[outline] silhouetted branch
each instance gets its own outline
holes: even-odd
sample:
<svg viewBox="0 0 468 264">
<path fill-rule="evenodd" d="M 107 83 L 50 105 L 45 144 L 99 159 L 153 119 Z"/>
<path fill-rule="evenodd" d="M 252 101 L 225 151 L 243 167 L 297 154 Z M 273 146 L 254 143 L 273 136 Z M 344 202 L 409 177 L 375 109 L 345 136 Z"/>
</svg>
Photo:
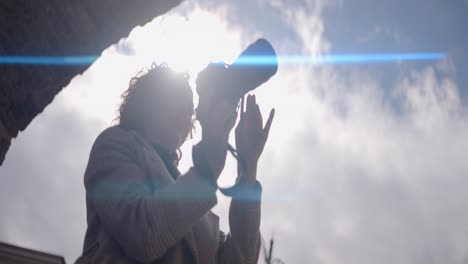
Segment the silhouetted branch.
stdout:
<svg viewBox="0 0 468 264">
<path fill-rule="evenodd" d="M 278 258 L 273 258 L 273 253 L 274 239 L 272 238 L 270 239 L 270 243 L 269 248 L 266 247 L 266 243 L 262 236 L 262 246 L 264 255 L 264 259 L 266 264 L 285 264 L 285 262 Z"/>
</svg>

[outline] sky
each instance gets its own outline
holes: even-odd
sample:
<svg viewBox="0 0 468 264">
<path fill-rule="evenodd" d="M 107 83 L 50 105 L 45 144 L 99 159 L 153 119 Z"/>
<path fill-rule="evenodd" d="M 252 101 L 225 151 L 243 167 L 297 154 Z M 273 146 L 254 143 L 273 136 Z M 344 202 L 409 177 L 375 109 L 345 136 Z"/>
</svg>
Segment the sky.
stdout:
<svg viewBox="0 0 468 264">
<path fill-rule="evenodd" d="M 259 37 L 267 38 L 280 55 L 318 55 L 356 53 L 442 52 L 448 54 L 444 60 L 329 65 L 281 64 L 277 74 L 254 93 L 265 117 L 274 106 L 276 115 L 264 153 L 259 162 L 258 175 L 263 187 L 261 232 L 265 239 L 275 238 L 274 255 L 287 263 L 353 264 L 380 263 L 468 263 L 468 166 L 463 151 L 468 149 L 468 79 L 467 75 L 468 37 L 464 29 L 468 22 L 468 1 L 452 1 L 290 0 L 249 0 L 231 1 L 200 0 L 185 2 L 165 15 L 145 25 L 134 28 L 130 34 L 105 50 L 97 61 L 83 74 L 75 77 L 43 112 L 13 141 L 0 172 L 0 241 L 62 255 L 71 263 L 80 255 L 86 226 L 85 194 L 83 176 L 92 144 L 102 130 L 112 125 L 120 98 L 131 77 L 152 62 L 165 62 L 177 70 L 189 72 L 193 86 L 197 73 L 210 61 L 232 62 L 245 47 Z M 212 210 L 221 217 L 221 230 L 229 230 L 227 217 L 229 200 L 218 193 L 218 205 Z M 190 147 L 201 138 L 196 134 L 181 147 L 184 154 L 180 167 L 183 172 L 190 167 Z M 230 157 L 219 185 L 229 185 L 234 181 L 235 163 Z"/>
</svg>

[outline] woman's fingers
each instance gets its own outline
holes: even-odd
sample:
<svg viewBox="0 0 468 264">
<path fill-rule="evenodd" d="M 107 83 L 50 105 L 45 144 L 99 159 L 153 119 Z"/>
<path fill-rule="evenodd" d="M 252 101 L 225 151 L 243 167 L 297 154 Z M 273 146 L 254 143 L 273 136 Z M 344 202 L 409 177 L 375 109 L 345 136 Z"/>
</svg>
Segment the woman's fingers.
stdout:
<svg viewBox="0 0 468 264">
<path fill-rule="evenodd" d="M 259 106 L 256 102 L 256 99 L 254 95 L 254 106 L 253 108 L 255 117 L 257 121 L 258 127 L 260 129 L 262 129 L 263 125 L 263 119 Z"/>
<path fill-rule="evenodd" d="M 263 130 L 264 135 L 264 139 L 265 143 L 268 137 L 269 133 L 273 120 L 275 114 L 275 110 L 276 109 L 272 108 L 269 115 L 268 119 Z"/>
</svg>

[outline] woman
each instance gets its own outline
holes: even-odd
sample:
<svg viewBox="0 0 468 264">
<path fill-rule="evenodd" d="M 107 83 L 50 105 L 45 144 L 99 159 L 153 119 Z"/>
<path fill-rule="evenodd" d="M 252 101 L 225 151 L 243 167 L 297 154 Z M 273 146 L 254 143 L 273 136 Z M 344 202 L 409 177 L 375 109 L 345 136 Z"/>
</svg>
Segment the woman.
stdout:
<svg viewBox="0 0 468 264">
<path fill-rule="evenodd" d="M 230 233 L 226 234 L 219 230 L 219 217 L 210 211 L 217 202 L 216 194 L 217 186 L 216 181 L 224 168 L 229 134 L 237 119 L 237 107 L 224 102 L 216 102 L 210 98 L 201 98 L 196 113 L 202 127 L 202 139 L 193 149 L 193 166 L 182 176 L 176 167 L 181 156 L 176 153 L 191 131 L 194 112 L 193 95 L 186 76 L 175 72 L 164 66 L 153 66 L 147 73 L 131 80 L 129 89 L 122 95 L 123 101 L 119 110 L 119 124 L 106 129 L 98 137 L 93 145 L 84 178 L 87 209 L 87 228 L 82 255 L 76 263 L 257 263 L 260 247 L 260 205 L 261 187 L 256 178 L 257 163 L 266 141 L 273 117 L 273 109 L 264 129 L 262 125 L 262 117 L 254 96 L 247 96 L 245 113 L 242 101 L 241 118 L 236 129 L 236 143 L 238 158 L 243 161 L 238 174 L 238 179 L 241 189 L 232 199 L 229 214 Z"/>
</svg>

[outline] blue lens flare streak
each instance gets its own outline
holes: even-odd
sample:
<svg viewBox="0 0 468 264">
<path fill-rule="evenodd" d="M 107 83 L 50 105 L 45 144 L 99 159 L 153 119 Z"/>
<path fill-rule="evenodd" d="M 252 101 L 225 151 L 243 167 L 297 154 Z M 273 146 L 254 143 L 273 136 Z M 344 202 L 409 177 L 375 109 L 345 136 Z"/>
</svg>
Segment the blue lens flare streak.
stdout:
<svg viewBox="0 0 468 264">
<path fill-rule="evenodd" d="M 314 56 L 302 56 L 298 55 L 288 56 L 247 56 L 241 57 L 236 60 L 236 65 L 270 65 L 278 63 L 281 64 L 338 64 L 361 63 L 371 63 L 394 62 L 406 61 L 425 60 L 437 60 L 446 58 L 446 53 L 377 53 L 373 54 L 334 54 Z M 99 56 L 70 56 L 60 57 L 38 56 L 0 56 L 0 64 L 15 64 L 38 65 L 91 65 Z"/>
<path fill-rule="evenodd" d="M 390 54 L 346 54 L 336 55 L 304 56 L 278 56 L 277 58 L 273 56 L 249 56 L 239 58 L 236 62 L 236 64 L 243 65 L 269 65 L 277 63 L 282 64 L 335 64 L 358 63 L 368 63 L 391 62 L 405 61 L 424 60 L 437 60 L 446 58 L 446 54 L 442 53 L 400 53 L 396 54 L 392 53 Z"/>
<path fill-rule="evenodd" d="M 15 64 L 38 65 L 89 65 L 93 63 L 99 56 L 67 56 L 61 57 L 39 56 L 0 56 L 0 64 Z"/>
</svg>

